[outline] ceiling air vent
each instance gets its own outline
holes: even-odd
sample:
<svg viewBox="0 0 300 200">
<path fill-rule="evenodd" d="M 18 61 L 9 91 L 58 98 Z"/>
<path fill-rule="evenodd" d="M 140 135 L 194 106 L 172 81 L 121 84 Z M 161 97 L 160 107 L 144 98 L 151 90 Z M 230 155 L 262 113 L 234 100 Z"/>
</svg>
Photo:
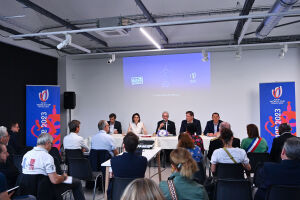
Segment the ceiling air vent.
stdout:
<svg viewBox="0 0 300 200">
<path fill-rule="evenodd" d="M 96 33 L 104 37 L 121 37 L 126 36 L 128 35 L 128 31 L 124 29 L 118 29 L 116 30 L 110 30 L 100 31 L 96 31 Z"/>
</svg>

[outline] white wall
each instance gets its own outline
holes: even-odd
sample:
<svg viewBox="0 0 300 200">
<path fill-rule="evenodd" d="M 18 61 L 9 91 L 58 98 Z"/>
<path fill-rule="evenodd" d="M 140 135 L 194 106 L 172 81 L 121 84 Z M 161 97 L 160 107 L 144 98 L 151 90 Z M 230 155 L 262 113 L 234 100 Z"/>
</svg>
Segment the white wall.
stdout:
<svg viewBox="0 0 300 200">
<path fill-rule="evenodd" d="M 133 112 L 139 112 L 144 123 L 147 129 L 151 133 L 155 131 L 157 121 L 161 119 L 161 112 L 167 109 L 170 113 L 170 120 L 175 120 L 177 131 L 179 131 L 181 120 L 185 118 L 185 111 L 190 110 L 194 111 L 196 118 L 200 119 L 203 130 L 207 120 L 211 119 L 211 113 L 216 111 L 220 113 L 221 119 L 230 122 L 233 130 L 236 137 L 242 138 L 246 137 L 246 125 L 253 122 L 259 126 L 259 83 L 265 82 L 284 81 L 296 81 L 296 107 L 300 108 L 300 98 L 299 94 L 300 82 L 300 49 L 290 48 L 288 53 L 284 59 L 278 59 L 279 49 L 269 50 L 254 50 L 244 51 L 242 59 L 238 62 L 234 57 L 234 52 L 211 52 L 211 88 L 208 90 L 201 89 L 192 93 L 181 93 L 185 96 L 177 97 L 154 97 L 145 92 L 137 93 L 133 93 L 125 90 L 123 86 L 122 59 L 118 58 L 115 63 L 109 65 L 106 63 L 107 59 L 76 59 L 71 57 L 67 57 L 66 66 L 67 71 L 64 84 L 62 80 L 58 81 L 65 85 L 67 91 L 75 91 L 77 95 L 77 106 L 72 112 L 72 119 L 77 119 L 81 121 L 81 135 L 85 137 L 95 134 L 97 131 L 97 124 L 100 119 L 108 119 L 108 115 L 112 112 L 117 113 L 117 119 L 122 123 L 123 131 L 126 131 Z M 297 123 L 300 127 L 300 113 L 298 110 L 297 119 Z"/>
</svg>

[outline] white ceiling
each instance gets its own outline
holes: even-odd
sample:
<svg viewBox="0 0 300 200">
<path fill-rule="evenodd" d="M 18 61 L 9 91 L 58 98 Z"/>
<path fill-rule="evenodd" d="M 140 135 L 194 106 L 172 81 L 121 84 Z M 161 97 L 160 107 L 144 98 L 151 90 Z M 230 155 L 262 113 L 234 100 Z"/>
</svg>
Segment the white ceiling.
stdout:
<svg viewBox="0 0 300 200">
<path fill-rule="evenodd" d="M 30 0 L 34 3 L 60 17 L 71 22 L 83 22 L 87 20 L 93 20 L 111 17 L 117 17 L 142 16 L 143 13 L 133 0 L 57 0 Z M 171 16 L 176 14 L 201 13 L 212 11 L 219 11 L 232 10 L 232 13 L 206 14 L 190 16 L 156 18 L 157 22 L 170 21 L 180 21 L 194 19 L 203 19 L 239 15 L 239 11 L 233 11 L 244 6 L 244 1 L 222 0 L 183 0 L 143 0 L 142 2 L 153 16 L 157 16 L 166 15 Z M 61 25 L 14 0 L 0 0 L 0 25 L 16 30 L 22 33 L 33 33 L 48 28 L 43 32 L 48 32 L 60 30 L 69 30 L 63 27 L 59 28 L 50 28 L 62 26 Z M 224 40 L 232 40 L 237 23 L 237 21 L 224 22 L 201 24 L 174 26 L 160 27 L 168 38 L 170 43 L 202 42 Z M 151 45 L 143 36 L 138 29 L 130 29 L 128 36 L 113 38 L 105 38 L 95 33 L 92 34 L 108 43 L 109 48 L 120 47 L 127 47 Z M 277 36 L 300 35 L 300 23 L 293 24 L 274 29 L 269 36 Z M 81 35 L 73 35 L 72 42 L 90 49 L 103 48 L 103 46 Z M 252 8 L 268 7 L 272 6 L 275 0 L 256 0 Z M 147 28 L 150 34 L 161 44 L 165 43 L 162 38 L 154 28 Z M 250 24 L 247 32 L 254 32 L 260 23 L 258 20 Z M 300 17 L 289 17 L 281 20 L 279 24 L 300 20 Z M 15 16 L 18 15 L 25 15 L 24 17 L 9 19 L 3 19 L 4 16 Z M 44 41 L 54 45 L 58 43 L 45 38 Z M 96 24 L 86 24 L 88 28 L 96 27 Z M 255 38 L 255 34 L 250 34 L 244 38 Z M 300 1 L 297 6 L 294 10 L 300 10 Z M 267 11 L 258 11 L 254 13 L 267 13 Z M 7 32 L 6 35 L 12 35 Z"/>
</svg>

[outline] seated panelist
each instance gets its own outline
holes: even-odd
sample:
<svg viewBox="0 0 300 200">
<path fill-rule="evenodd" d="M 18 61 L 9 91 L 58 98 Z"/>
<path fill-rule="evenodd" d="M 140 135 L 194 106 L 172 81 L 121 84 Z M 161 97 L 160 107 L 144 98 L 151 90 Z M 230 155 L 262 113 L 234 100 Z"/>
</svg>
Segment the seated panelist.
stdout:
<svg viewBox="0 0 300 200">
<path fill-rule="evenodd" d="M 220 118 L 219 113 L 216 113 L 216 112 L 212 114 L 212 120 L 208 121 L 207 122 L 204 132 L 204 135 L 211 136 L 215 136 L 215 137 L 219 136 L 219 128 L 220 124 L 224 121 L 220 120 Z"/>
<path fill-rule="evenodd" d="M 162 130 L 166 130 L 169 136 L 170 133 L 171 134 L 175 136 L 176 136 L 176 130 L 175 123 L 172 121 L 168 120 L 169 116 L 169 113 L 166 111 L 165 110 L 162 114 L 162 116 L 163 120 L 159 121 L 157 124 L 156 133 L 158 133 L 158 131 Z"/>
<path fill-rule="evenodd" d="M 132 116 L 132 122 L 129 123 L 128 132 L 132 132 L 137 135 L 143 134 L 147 135 L 147 132 L 145 128 L 144 123 L 140 121 L 140 115 L 138 113 L 134 113 Z"/>
<path fill-rule="evenodd" d="M 107 121 L 109 125 L 109 133 L 112 134 L 122 134 L 122 127 L 120 122 L 118 121 L 116 121 L 116 115 L 115 113 L 111 113 L 109 116 L 109 121 Z"/>
</svg>

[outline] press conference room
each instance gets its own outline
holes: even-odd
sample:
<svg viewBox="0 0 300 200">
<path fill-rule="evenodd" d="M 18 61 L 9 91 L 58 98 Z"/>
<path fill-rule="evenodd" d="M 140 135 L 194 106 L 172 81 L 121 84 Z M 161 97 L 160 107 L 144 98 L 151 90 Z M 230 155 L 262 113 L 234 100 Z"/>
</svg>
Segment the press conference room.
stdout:
<svg viewBox="0 0 300 200">
<path fill-rule="evenodd" d="M 159 200 L 192 199 L 214 200 L 231 199 L 259 200 L 300 199 L 300 140 L 296 132 L 300 117 L 296 110 L 300 104 L 300 0 L 218 0 L 187 1 L 171 0 L 156 1 L 136 0 L 108 1 L 100 0 L 82 1 L 0 0 L 1 95 L 0 130 L 0 199 L 115 199 L 155 199 Z"/>
</svg>

